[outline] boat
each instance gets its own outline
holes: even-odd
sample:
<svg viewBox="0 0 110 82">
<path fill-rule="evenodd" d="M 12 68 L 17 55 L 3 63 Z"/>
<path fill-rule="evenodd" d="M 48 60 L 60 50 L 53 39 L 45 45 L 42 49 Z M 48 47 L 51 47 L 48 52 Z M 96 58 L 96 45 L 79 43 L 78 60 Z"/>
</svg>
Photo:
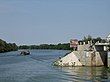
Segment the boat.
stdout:
<svg viewBox="0 0 110 82">
<path fill-rule="evenodd" d="M 20 55 L 30 55 L 30 51 L 29 50 L 27 51 L 21 51 Z"/>
</svg>

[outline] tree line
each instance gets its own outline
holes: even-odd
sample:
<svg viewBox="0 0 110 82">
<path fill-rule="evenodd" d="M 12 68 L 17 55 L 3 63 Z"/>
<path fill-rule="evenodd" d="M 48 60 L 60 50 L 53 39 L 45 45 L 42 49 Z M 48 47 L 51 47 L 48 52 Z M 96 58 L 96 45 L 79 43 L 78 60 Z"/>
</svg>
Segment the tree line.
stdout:
<svg viewBox="0 0 110 82">
<path fill-rule="evenodd" d="M 70 48 L 70 43 L 61 43 L 57 44 L 47 44 L 33 45 L 23 45 L 19 46 L 19 49 L 51 49 L 64 50 L 72 50 L 72 48 Z M 102 43 L 106 42 L 106 40 L 99 37 L 95 38 L 91 38 L 93 37 L 89 35 L 88 36 L 84 36 L 84 38 L 83 39 L 78 41 L 78 43 L 83 42 L 85 42 L 86 45 L 88 42 L 88 41 L 92 41 L 94 45 L 97 41 L 102 42 L 104 42 Z"/>
<path fill-rule="evenodd" d="M 18 46 L 14 43 L 8 43 L 5 41 L 1 39 L 0 40 L 0 53 L 5 52 L 14 51 L 18 50 Z"/>
<path fill-rule="evenodd" d="M 102 39 L 101 37 L 93 38 L 91 37 L 93 36 L 87 35 L 89 36 L 84 36 L 84 38 L 83 39 L 78 41 L 80 43 L 81 42 L 85 42 L 86 45 L 88 42 L 88 41 L 92 41 L 93 45 L 94 44 L 99 41 L 100 43 L 104 43 L 107 42 L 106 39 Z"/>
<path fill-rule="evenodd" d="M 33 45 L 22 45 L 18 47 L 15 43 L 8 43 L 5 41 L 1 39 L 0 40 L 0 54 L 2 52 L 15 51 L 19 49 L 51 49 L 64 50 L 72 50 L 72 48 L 70 48 L 70 43 L 66 43 L 52 44 L 47 44 Z M 99 37 L 95 38 L 91 38 L 93 37 L 89 35 L 83 38 L 83 39 L 78 41 L 78 43 L 85 42 L 86 45 L 88 42 L 88 41 L 92 41 L 94 45 L 97 41 L 102 42 L 104 42 L 102 43 L 106 42 L 106 40 Z"/>
<path fill-rule="evenodd" d="M 68 43 L 62 43 L 64 44 L 58 43 L 60 44 L 43 44 L 37 45 L 33 45 L 27 46 L 29 45 L 23 45 L 19 46 L 19 49 L 51 49 L 64 50 L 70 50 L 71 48 L 70 49 L 70 44 Z"/>
</svg>

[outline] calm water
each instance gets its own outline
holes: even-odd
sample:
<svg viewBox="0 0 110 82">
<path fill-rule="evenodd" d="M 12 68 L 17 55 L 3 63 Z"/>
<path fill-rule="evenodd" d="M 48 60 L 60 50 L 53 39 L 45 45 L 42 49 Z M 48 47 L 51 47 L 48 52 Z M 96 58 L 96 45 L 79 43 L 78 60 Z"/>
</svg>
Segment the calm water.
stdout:
<svg viewBox="0 0 110 82">
<path fill-rule="evenodd" d="M 64 68 L 54 66 L 53 67 L 52 62 L 56 60 L 59 56 L 63 56 L 64 54 L 68 52 L 69 51 L 59 50 L 31 50 L 31 55 L 25 56 L 21 56 L 19 55 L 20 51 L 19 49 L 19 51 L 4 53 L 0 53 L 0 82 L 95 82 L 110 82 L 110 73 L 107 72 L 106 68 L 102 67 L 62 67 Z"/>
</svg>

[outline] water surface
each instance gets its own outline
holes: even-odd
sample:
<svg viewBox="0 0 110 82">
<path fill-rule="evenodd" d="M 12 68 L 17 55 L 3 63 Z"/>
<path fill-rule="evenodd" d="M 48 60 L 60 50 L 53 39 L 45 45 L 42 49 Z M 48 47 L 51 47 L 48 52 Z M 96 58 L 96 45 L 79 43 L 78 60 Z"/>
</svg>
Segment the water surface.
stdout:
<svg viewBox="0 0 110 82">
<path fill-rule="evenodd" d="M 59 56 L 63 56 L 66 53 L 70 51 L 62 50 L 30 50 L 31 54 L 31 55 L 24 56 L 20 56 L 19 54 L 21 50 L 18 51 L 5 53 L 0 53 L 0 82 L 95 82 L 110 82 L 110 74 L 105 67 L 62 67 L 57 67 L 52 65 L 52 62 L 59 58 Z"/>
</svg>

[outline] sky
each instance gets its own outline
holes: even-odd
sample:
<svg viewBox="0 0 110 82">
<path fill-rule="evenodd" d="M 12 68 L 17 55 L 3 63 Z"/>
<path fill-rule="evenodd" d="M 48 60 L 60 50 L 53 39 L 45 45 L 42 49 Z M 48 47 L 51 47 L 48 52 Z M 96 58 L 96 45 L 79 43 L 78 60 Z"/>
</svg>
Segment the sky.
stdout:
<svg viewBox="0 0 110 82">
<path fill-rule="evenodd" d="M 90 35 L 93 37 L 100 37 L 105 38 L 110 32 L 110 0 L 0 0 L 0 39 L 2 39 L 8 42 L 15 43 L 18 45 L 29 45 L 48 44 L 67 43 L 71 40 L 69 39 L 77 39 L 79 40 L 84 38 L 84 36 Z"/>
</svg>

